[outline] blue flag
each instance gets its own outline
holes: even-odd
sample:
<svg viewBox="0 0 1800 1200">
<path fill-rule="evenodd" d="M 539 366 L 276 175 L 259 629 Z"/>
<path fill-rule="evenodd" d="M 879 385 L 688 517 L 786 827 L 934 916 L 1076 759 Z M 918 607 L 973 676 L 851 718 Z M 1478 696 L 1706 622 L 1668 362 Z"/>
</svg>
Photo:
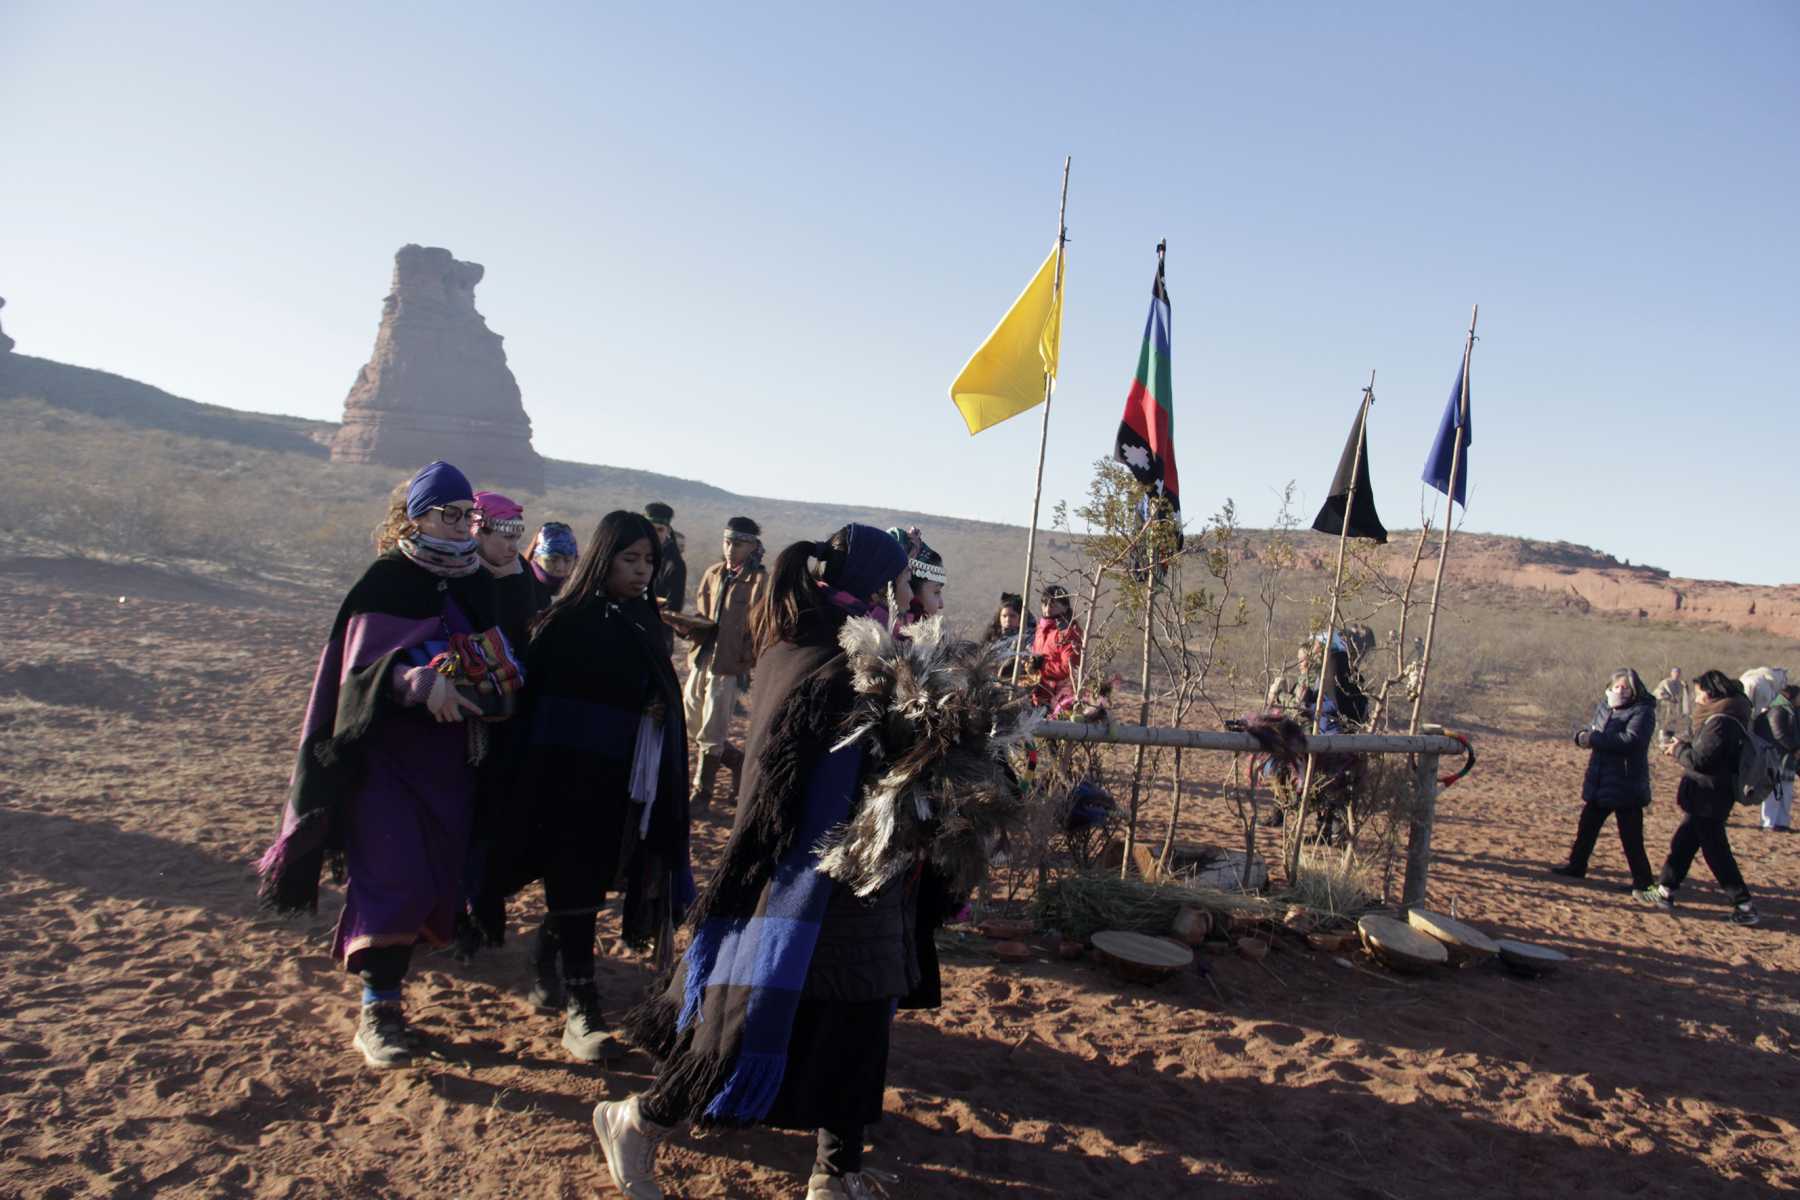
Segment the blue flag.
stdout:
<svg viewBox="0 0 1800 1200">
<path fill-rule="evenodd" d="M 1441 420 L 1439 429 L 1426 461 L 1422 477 L 1424 482 L 1467 508 L 1466 492 L 1469 461 L 1469 448 L 1472 443 L 1472 422 L 1470 413 L 1462 408 L 1464 377 L 1468 362 L 1465 357 Z M 1453 487 L 1450 479 L 1454 452 L 1460 426 L 1462 452 Z"/>
</svg>

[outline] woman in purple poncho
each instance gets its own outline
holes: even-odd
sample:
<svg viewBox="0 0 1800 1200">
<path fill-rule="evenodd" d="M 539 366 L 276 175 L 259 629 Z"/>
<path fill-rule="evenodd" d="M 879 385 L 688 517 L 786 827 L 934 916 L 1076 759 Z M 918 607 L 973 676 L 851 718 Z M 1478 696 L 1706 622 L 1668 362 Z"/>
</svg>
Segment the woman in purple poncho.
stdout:
<svg viewBox="0 0 1800 1200">
<path fill-rule="evenodd" d="M 423 468 L 394 500 L 377 540 L 379 555 L 349 592 L 338 613 L 317 667 L 279 838 L 259 863 L 263 903 L 280 912 L 316 911 L 320 873 L 327 859 L 345 887 L 345 903 L 332 944 L 334 957 L 363 980 L 362 1009 L 354 1044 L 372 1067 L 394 1067 L 410 1063 L 414 1051 L 401 1002 L 401 988 L 415 943 L 448 943 L 462 899 L 460 886 L 474 808 L 476 768 L 487 744 L 483 723 L 467 719 L 480 711 L 431 664 L 453 635 L 490 631 L 499 617 L 495 579 L 481 568 L 469 525 L 474 493 L 461 471 L 441 460 Z"/>
</svg>

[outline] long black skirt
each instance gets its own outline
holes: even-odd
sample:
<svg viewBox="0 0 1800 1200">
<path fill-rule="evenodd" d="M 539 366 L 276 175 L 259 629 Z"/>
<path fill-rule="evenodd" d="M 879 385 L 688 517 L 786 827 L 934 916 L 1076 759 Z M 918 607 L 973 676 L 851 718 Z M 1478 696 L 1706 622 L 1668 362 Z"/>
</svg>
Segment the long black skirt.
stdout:
<svg viewBox="0 0 1800 1200">
<path fill-rule="evenodd" d="M 874 1125 L 882 1116 L 891 1026 L 895 1005 L 891 999 L 850 1002 L 809 997 L 801 998 L 789 1044 L 786 1071 L 774 1107 L 762 1123 L 779 1128 L 805 1130 Z"/>
</svg>

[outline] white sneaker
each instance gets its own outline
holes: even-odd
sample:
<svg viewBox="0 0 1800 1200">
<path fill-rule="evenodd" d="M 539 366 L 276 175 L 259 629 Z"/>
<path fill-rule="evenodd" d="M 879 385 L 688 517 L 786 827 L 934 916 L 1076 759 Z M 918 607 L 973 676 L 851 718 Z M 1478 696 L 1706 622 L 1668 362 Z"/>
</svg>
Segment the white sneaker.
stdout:
<svg viewBox="0 0 1800 1200">
<path fill-rule="evenodd" d="M 594 1107 L 592 1122 L 614 1184 L 621 1193 L 632 1200 L 664 1200 L 664 1193 L 654 1182 L 655 1157 L 661 1142 L 674 1132 L 674 1127 L 655 1124 L 642 1116 L 638 1096 L 633 1095 L 622 1101 L 601 1102 Z"/>
</svg>

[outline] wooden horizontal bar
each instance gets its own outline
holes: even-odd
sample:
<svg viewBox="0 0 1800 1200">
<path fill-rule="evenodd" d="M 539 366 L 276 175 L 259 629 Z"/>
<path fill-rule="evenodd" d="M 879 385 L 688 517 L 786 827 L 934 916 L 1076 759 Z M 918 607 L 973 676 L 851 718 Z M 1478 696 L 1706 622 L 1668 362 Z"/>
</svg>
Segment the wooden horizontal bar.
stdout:
<svg viewBox="0 0 1800 1200">
<path fill-rule="evenodd" d="M 1040 739 L 1100 743 L 1157 746 L 1235 752 L 1257 752 L 1264 748 L 1251 734 L 1226 731 L 1181 729 L 1115 724 L 1091 724 L 1049 720 L 1038 725 L 1033 736 Z M 1443 735 L 1323 734 L 1308 738 L 1308 746 L 1316 752 L 1370 754 L 1391 753 L 1462 754 L 1463 744 Z"/>
</svg>

